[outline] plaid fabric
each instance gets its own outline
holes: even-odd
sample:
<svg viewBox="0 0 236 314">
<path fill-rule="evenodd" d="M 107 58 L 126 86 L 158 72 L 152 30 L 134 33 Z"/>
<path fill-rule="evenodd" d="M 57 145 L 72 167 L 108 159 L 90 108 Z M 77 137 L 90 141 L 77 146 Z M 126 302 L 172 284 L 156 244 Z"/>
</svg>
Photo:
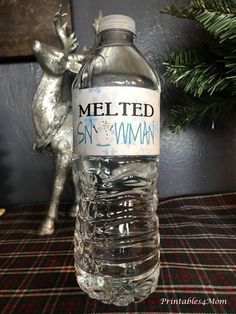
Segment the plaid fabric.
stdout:
<svg viewBox="0 0 236 314">
<path fill-rule="evenodd" d="M 152 313 L 236 313 L 236 193 L 219 195 L 178 198 L 161 202 L 158 211 L 160 219 L 161 245 L 161 273 L 158 288 L 149 298 L 138 304 L 132 304 L 127 307 L 118 307 L 104 304 L 89 298 L 79 288 L 75 279 L 73 264 L 73 240 L 74 220 L 64 215 L 68 206 L 62 205 L 55 235 L 48 237 L 38 237 L 36 231 L 46 211 L 46 204 L 22 206 L 8 209 L 6 214 L 0 218 L 0 314 L 19 313 Z"/>
</svg>

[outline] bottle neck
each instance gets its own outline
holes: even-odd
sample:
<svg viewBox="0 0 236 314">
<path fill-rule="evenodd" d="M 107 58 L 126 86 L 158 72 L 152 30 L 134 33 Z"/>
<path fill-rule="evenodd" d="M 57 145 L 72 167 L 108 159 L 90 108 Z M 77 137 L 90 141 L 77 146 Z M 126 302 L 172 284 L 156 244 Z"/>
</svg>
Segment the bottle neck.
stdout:
<svg viewBox="0 0 236 314">
<path fill-rule="evenodd" d="M 99 46 L 104 45 L 115 45 L 113 44 L 120 45 L 132 45 L 134 40 L 135 35 L 131 32 L 126 30 L 116 29 L 109 29 L 111 30 L 106 30 L 101 32 L 98 36 L 98 44 Z"/>
</svg>

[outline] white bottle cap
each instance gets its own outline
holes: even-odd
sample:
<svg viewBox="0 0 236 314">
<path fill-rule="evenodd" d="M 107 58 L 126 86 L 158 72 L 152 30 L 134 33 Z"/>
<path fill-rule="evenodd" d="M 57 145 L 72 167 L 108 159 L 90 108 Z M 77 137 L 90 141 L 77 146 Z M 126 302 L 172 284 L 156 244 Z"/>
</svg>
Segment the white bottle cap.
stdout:
<svg viewBox="0 0 236 314">
<path fill-rule="evenodd" d="M 131 17 L 123 15 L 107 15 L 109 16 L 102 17 L 99 23 L 98 32 L 99 33 L 105 30 L 110 29 L 124 29 L 130 31 L 135 34 L 136 32 L 135 26 L 135 22 Z"/>
</svg>

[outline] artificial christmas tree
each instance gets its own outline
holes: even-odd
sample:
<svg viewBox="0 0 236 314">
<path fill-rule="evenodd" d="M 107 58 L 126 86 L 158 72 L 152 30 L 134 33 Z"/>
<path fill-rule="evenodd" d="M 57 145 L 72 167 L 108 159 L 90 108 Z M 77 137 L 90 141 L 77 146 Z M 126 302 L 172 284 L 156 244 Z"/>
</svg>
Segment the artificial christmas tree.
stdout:
<svg viewBox="0 0 236 314">
<path fill-rule="evenodd" d="M 179 8 L 174 5 L 167 6 L 162 12 L 182 18 L 192 19 L 200 23 L 202 26 L 210 35 L 209 41 L 201 46 L 188 48 L 172 53 L 168 60 L 164 63 L 166 67 L 166 76 L 168 80 L 178 87 L 182 88 L 185 93 L 179 104 L 174 104 L 171 108 L 171 128 L 175 133 L 184 127 L 189 125 L 208 121 L 214 126 L 215 122 L 223 119 L 232 118 L 236 111 L 236 0 L 225 0 L 221 1 L 213 0 L 192 0 L 189 4 Z"/>
</svg>

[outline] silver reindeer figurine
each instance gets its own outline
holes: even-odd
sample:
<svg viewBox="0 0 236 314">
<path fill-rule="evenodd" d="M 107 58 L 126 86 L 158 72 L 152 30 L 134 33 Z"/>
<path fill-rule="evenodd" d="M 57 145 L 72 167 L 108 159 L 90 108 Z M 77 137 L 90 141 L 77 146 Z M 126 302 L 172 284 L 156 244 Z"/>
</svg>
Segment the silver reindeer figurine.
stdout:
<svg viewBox="0 0 236 314">
<path fill-rule="evenodd" d="M 73 138 L 71 101 L 63 102 L 62 97 L 62 85 L 64 74 L 66 70 L 77 73 L 81 67 L 83 62 L 90 51 L 85 48 L 79 53 L 73 53 L 78 45 L 77 40 L 74 33 L 68 34 L 67 23 L 63 23 L 63 18 L 66 14 L 62 14 L 62 7 L 60 6 L 59 11 L 55 14 L 54 23 L 56 33 L 62 44 L 63 49 L 59 49 L 42 43 L 38 41 L 34 41 L 33 48 L 34 53 L 43 71 L 43 76 L 38 86 L 33 99 L 32 110 L 33 120 L 37 138 L 35 143 L 34 148 L 40 151 L 46 148 L 51 150 L 55 156 L 56 160 L 55 175 L 52 194 L 48 210 L 46 216 L 39 229 L 39 235 L 49 235 L 54 233 L 55 223 L 58 213 L 58 207 L 61 194 L 63 190 L 64 184 L 68 173 L 72 171 L 72 175 L 75 195 L 74 203 L 70 211 L 70 216 L 75 216 L 79 208 L 79 202 L 78 177 L 76 173 L 76 168 L 73 162 Z M 96 33 L 101 15 L 101 12 L 93 25 Z"/>
</svg>

